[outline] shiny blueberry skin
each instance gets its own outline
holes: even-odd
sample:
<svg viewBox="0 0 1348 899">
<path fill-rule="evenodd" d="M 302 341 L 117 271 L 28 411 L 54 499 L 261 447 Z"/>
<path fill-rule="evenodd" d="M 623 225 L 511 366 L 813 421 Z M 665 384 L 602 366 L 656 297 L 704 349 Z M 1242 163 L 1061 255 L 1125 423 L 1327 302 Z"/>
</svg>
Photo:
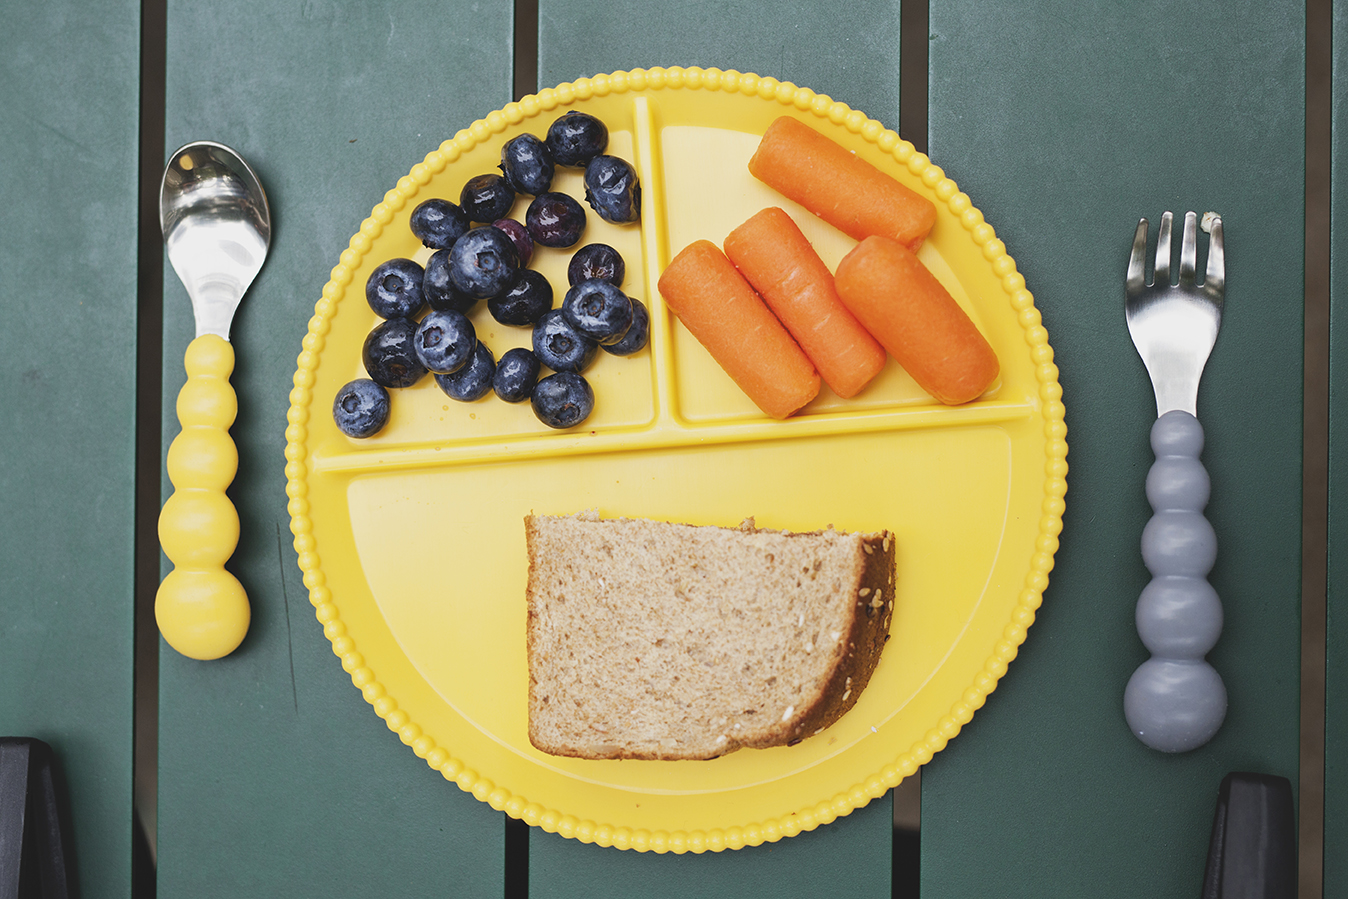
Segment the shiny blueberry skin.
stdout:
<svg viewBox="0 0 1348 899">
<path fill-rule="evenodd" d="M 508 235 L 499 229 L 489 226 L 471 229 L 450 249 L 449 274 L 452 285 L 461 292 L 476 298 L 484 298 L 496 295 L 508 287 L 516 277 L 519 269 L 518 253 Z"/>
<path fill-rule="evenodd" d="M 524 268 L 528 266 L 533 254 L 533 241 L 524 225 L 512 219 L 498 219 L 492 223 L 492 226 L 502 231 L 510 238 L 518 253 L 520 267 Z"/>
<path fill-rule="evenodd" d="M 555 171 L 554 161 L 544 141 L 531 134 L 523 134 L 511 139 L 503 147 L 500 167 L 507 182 L 516 192 L 534 196 L 549 190 Z"/>
<path fill-rule="evenodd" d="M 561 308 L 566 319 L 577 331 L 602 345 L 620 342 L 633 322 L 633 308 L 630 298 L 610 282 L 600 279 L 592 279 L 578 283 L 569 289 L 563 299 Z"/>
<path fill-rule="evenodd" d="M 584 167 L 591 159 L 604 152 L 608 142 L 608 131 L 603 122 L 591 115 L 572 110 L 554 121 L 547 132 L 546 145 L 555 163 L 572 167 Z"/>
<path fill-rule="evenodd" d="M 507 290 L 487 300 L 488 310 L 494 319 L 501 324 L 516 326 L 533 326 L 545 312 L 552 308 L 553 290 L 547 278 L 536 270 L 527 269 L 520 272 L 515 282 Z"/>
<path fill-rule="evenodd" d="M 604 351 L 617 356 L 630 356 L 642 350 L 648 344 L 650 329 L 650 317 L 646 306 L 634 297 L 631 301 L 633 314 L 633 319 L 631 324 L 623 338 L 614 344 L 600 346 Z"/>
<path fill-rule="evenodd" d="M 447 200 L 434 198 L 423 202 L 414 209 L 410 218 L 410 227 L 413 233 L 426 247 L 438 250 L 448 248 L 472 226 L 466 213 L 457 205 Z"/>
<path fill-rule="evenodd" d="M 469 179 L 461 190 L 460 204 L 464 212 L 472 222 L 483 223 L 490 223 L 508 215 L 515 199 L 515 192 L 500 174 L 482 174 Z"/>
<path fill-rule="evenodd" d="M 429 307 L 433 310 L 468 313 L 479 299 L 455 289 L 450 277 L 450 249 L 435 251 L 427 262 L 422 288 L 423 295 Z"/>
<path fill-rule="evenodd" d="M 536 416 L 547 426 L 558 429 L 570 428 L 584 421 L 592 412 L 594 405 L 594 393 L 587 381 L 579 374 L 572 372 L 560 372 L 541 379 L 536 385 L 531 397 L 531 405 Z"/>
<path fill-rule="evenodd" d="M 386 388 L 400 388 L 412 386 L 427 373 L 414 350 L 414 336 L 418 326 L 415 320 L 401 318 L 387 320 L 377 325 L 369 334 L 364 343 L 362 353 L 363 362 L 371 380 Z"/>
<path fill-rule="evenodd" d="M 497 365 L 492 383 L 493 390 L 499 398 L 507 402 L 516 403 L 529 399 L 538 380 L 541 364 L 536 356 L 530 350 L 523 348 L 513 348 L 504 354 Z"/>
<path fill-rule="evenodd" d="M 414 339 L 414 349 L 423 366 L 432 374 L 445 374 L 457 371 L 467 363 L 477 343 L 474 326 L 462 313 L 451 311 L 430 311 L 422 320 L 416 331 Z"/>
<path fill-rule="evenodd" d="M 630 164 L 618 157 L 601 155 L 594 158 L 586 167 L 584 179 L 586 200 L 601 218 L 609 222 L 621 224 L 638 221 L 640 214 L 640 186 L 636 172 Z"/>
<path fill-rule="evenodd" d="M 581 334 L 567 321 L 561 309 L 553 309 L 544 313 L 535 326 L 532 335 L 533 350 L 540 362 L 555 371 L 581 372 L 591 364 L 598 350 L 598 345 L 596 341 Z"/>
<path fill-rule="evenodd" d="M 547 192 L 536 197 L 526 211 L 525 222 L 530 235 L 535 243 L 554 248 L 569 248 L 578 242 L 586 227 L 586 215 L 582 206 L 573 198 L 568 195 L 556 192 Z"/>
<path fill-rule="evenodd" d="M 367 280 L 366 289 L 367 300 L 372 310 L 383 319 L 413 318 L 419 314 L 425 305 L 422 291 L 424 274 L 422 267 L 412 260 L 404 258 L 395 258 L 382 263 L 376 267 Z"/>
<path fill-rule="evenodd" d="M 437 384 L 444 393 L 454 399 L 465 402 L 472 402 L 484 396 L 491 391 L 496 365 L 492 353 L 481 341 L 477 341 L 469 361 L 457 371 L 447 374 L 435 374 L 434 378 Z"/>
<path fill-rule="evenodd" d="M 347 436 L 355 438 L 368 438 L 381 430 L 388 420 L 390 408 L 390 399 L 387 390 L 371 380 L 362 378 L 350 381 L 338 391 L 333 404 L 333 414 L 336 425 Z"/>
<path fill-rule="evenodd" d="M 620 287 L 625 277 L 625 262 L 617 250 L 610 246 L 600 243 L 594 243 L 582 247 L 576 251 L 569 263 L 567 272 L 569 284 L 573 286 L 583 281 L 593 279 L 601 279 Z"/>
</svg>

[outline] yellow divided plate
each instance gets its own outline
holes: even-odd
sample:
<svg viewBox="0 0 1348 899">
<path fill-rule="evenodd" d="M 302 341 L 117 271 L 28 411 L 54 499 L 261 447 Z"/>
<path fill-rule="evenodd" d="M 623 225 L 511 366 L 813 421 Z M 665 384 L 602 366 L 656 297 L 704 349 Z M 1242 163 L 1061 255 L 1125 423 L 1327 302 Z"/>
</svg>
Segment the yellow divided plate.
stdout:
<svg viewBox="0 0 1348 899">
<path fill-rule="evenodd" d="M 527 823 L 583 841 L 656 852 L 697 852 L 753 845 L 810 830 L 879 797 L 944 747 L 996 686 L 1035 617 L 1057 547 L 1066 487 L 1064 407 L 1047 333 L 1012 259 L 968 197 L 929 160 L 878 122 L 805 88 L 734 71 L 670 68 L 615 73 L 561 85 L 495 111 L 432 151 L 376 205 L 332 271 L 303 342 L 291 395 L 287 474 L 295 546 L 317 616 L 355 685 L 409 748 L 465 791 Z M 737 752 L 709 762 L 592 761 L 551 757 L 535 750 L 527 738 L 524 515 L 589 510 L 615 516 L 734 526 L 750 515 L 764 528 L 894 530 L 900 547 L 892 635 L 870 684 L 854 708 L 831 728 L 792 747 Z M 347 438 L 333 425 L 332 398 L 345 381 L 364 376 L 360 346 L 377 320 L 363 297 L 373 267 L 391 257 L 429 258 L 407 226 L 412 209 L 427 197 L 457 198 L 466 179 L 496 169 L 503 141 L 526 131 L 541 136 L 569 108 L 593 113 L 609 126 L 610 150 L 635 164 L 643 186 L 641 224 L 615 227 L 593 216 L 581 243 L 605 242 L 621 251 L 629 267 L 624 289 L 653 312 L 649 348 L 626 359 L 602 353 L 587 374 L 598 398 L 593 416 L 572 431 L 553 431 L 537 421 L 527 403 L 451 401 L 430 378 L 393 394 L 390 423 L 364 442 Z M 757 210 L 775 204 L 788 210 L 832 269 L 855 242 L 756 181 L 745 167 L 765 127 L 781 114 L 802 119 L 936 202 L 939 218 L 920 256 L 966 310 L 999 354 L 1002 377 L 981 399 L 959 408 L 937 405 L 894 362 L 859 397 L 843 402 L 826 389 L 801 414 L 783 423 L 763 416 L 664 307 L 655 284 L 670 256 L 698 237 L 717 242 Z M 483 303 L 472 314 L 479 336 L 497 355 L 529 342 L 529 330 L 497 325 Z M 562 294 L 571 251 L 539 248 L 533 262 Z M 560 169 L 554 188 L 583 197 L 580 172 Z M 522 220 L 529 197 L 520 198 L 511 216 Z"/>
</svg>

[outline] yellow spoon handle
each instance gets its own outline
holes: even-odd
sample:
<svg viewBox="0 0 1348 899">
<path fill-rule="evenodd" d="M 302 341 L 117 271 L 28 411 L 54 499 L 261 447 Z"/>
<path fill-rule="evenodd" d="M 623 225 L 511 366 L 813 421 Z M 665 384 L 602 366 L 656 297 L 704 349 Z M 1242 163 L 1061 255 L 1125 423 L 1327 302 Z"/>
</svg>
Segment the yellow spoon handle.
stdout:
<svg viewBox="0 0 1348 899">
<path fill-rule="evenodd" d="M 220 336 L 205 334 L 190 342 L 185 355 L 186 381 L 177 398 L 177 414 L 182 430 L 169 447 L 166 466 L 174 491 L 161 510 L 158 526 L 160 544 L 175 568 L 164 579 L 156 595 L 155 616 L 161 633 L 172 648 L 187 657 L 203 660 L 221 658 L 237 648 L 247 632 L 251 613 L 243 585 L 223 567 L 238 545 L 240 518 L 225 492 L 237 472 L 239 453 L 228 431 L 237 414 L 237 397 L 228 380 L 234 365 L 233 347 Z"/>
</svg>

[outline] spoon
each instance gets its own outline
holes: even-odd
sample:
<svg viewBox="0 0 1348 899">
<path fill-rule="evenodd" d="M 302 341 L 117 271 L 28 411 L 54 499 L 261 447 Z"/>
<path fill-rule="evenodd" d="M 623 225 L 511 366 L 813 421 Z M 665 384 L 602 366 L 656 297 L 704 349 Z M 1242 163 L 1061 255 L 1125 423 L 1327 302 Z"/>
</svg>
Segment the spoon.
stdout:
<svg viewBox="0 0 1348 899">
<path fill-rule="evenodd" d="M 250 623 L 250 607 L 243 586 L 223 566 L 238 546 L 239 516 L 225 492 L 237 473 L 238 453 L 229 431 L 237 412 L 237 397 L 228 379 L 234 365 L 234 351 L 227 338 L 236 308 L 262 266 L 269 247 L 271 227 L 267 197 L 254 172 L 235 151 L 219 143 L 203 141 L 186 144 L 171 155 L 161 183 L 160 220 L 169 259 L 191 298 L 197 331 L 184 356 L 187 380 L 178 395 L 176 410 L 182 429 L 167 453 L 167 469 L 174 491 L 162 508 L 157 528 L 162 548 L 174 567 L 162 582 L 156 596 L 155 615 L 161 634 L 176 651 L 190 658 L 205 660 L 226 656 L 241 644 Z"/>
</svg>

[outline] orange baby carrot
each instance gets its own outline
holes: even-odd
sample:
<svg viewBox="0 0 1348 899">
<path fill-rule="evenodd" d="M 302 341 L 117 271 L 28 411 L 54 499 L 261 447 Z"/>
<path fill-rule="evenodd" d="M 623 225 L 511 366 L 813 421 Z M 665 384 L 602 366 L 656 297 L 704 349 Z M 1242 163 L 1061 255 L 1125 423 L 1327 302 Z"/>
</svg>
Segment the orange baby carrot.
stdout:
<svg viewBox="0 0 1348 899">
<path fill-rule="evenodd" d="M 749 164 L 749 171 L 757 178 L 858 241 L 872 235 L 891 237 L 916 252 L 935 223 L 935 204 L 815 130 L 793 118 L 783 116 L 770 124 Z"/>
<path fill-rule="evenodd" d="M 657 282 L 661 295 L 680 320 L 738 385 L 767 415 L 780 419 L 791 416 L 817 395 L 821 379 L 808 358 L 747 282 L 714 244 L 703 239 L 686 246 L 669 264 Z"/>
<path fill-rule="evenodd" d="M 730 233 L 724 241 L 725 253 L 794 337 L 831 389 L 841 398 L 855 397 L 882 369 L 886 360 L 885 351 L 840 301 L 835 290 L 833 276 L 789 214 L 776 206 L 760 211 Z"/>
<path fill-rule="evenodd" d="M 978 397 L 998 377 L 999 365 L 992 347 L 946 290 L 909 249 L 897 242 L 881 236 L 864 239 L 839 264 L 834 283 L 843 302 L 924 390 L 944 404 L 960 404 Z"/>
</svg>

